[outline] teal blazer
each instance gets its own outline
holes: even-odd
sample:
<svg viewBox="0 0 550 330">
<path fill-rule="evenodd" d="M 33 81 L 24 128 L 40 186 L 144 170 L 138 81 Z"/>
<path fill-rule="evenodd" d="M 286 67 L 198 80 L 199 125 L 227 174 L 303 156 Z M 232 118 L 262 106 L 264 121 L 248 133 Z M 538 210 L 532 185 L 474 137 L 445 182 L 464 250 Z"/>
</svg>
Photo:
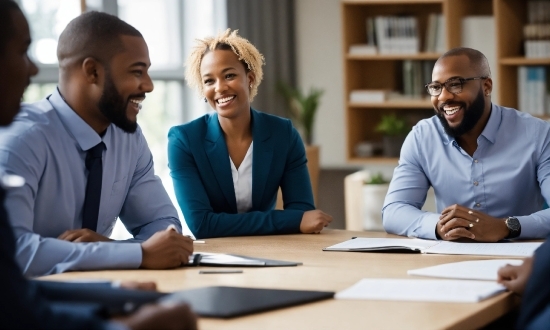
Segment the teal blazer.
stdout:
<svg viewBox="0 0 550 330">
<path fill-rule="evenodd" d="M 251 109 L 251 120 L 253 140 L 252 189 L 252 209 L 246 213 L 238 214 L 229 156 L 225 139 L 216 113 L 209 114 L 183 125 L 172 127 L 168 135 L 168 161 L 177 199 L 187 224 L 197 238 L 298 233 L 304 211 L 315 210 L 304 145 L 297 131 L 293 127 L 290 120 L 267 114 Z M 284 205 L 284 210 L 274 210 L 279 187 L 281 187 Z"/>
</svg>

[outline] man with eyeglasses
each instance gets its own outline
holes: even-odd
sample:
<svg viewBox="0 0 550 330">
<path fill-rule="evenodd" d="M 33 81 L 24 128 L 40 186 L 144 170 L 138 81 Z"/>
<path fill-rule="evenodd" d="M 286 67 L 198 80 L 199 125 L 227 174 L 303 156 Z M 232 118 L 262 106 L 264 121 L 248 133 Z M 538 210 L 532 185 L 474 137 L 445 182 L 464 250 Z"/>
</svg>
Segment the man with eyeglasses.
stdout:
<svg viewBox="0 0 550 330">
<path fill-rule="evenodd" d="M 550 124 L 525 113 L 493 104 L 490 97 L 493 85 L 489 66 L 486 57 L 479 51 L 468 48 L 455 48 L 442 55 L 435 64 L 432 75 L 433 82 L 426 84 L 436 115 L 419 122 L 407 137 L 402 148 L 399 163 L 395 171 L 382 211 L 385 230 L 389 233 L 428 239 L 456 240 L 464 238 L 484 242 L 495 242 L 505 239 L 521 239 L 544 238 L 550 233 L 550 209 L 543 210 L 544 201 L 550 199 L 550 159 Z M 421 211 L 430 185 L 435 189 L 437 213 Z"/>
</svg>

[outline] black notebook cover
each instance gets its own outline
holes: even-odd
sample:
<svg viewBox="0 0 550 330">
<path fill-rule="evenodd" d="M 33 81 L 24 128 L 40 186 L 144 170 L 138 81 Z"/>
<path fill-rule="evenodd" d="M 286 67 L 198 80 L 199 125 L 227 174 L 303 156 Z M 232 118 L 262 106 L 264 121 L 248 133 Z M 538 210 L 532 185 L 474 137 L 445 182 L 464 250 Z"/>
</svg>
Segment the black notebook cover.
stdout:
<svg viewBox="0 0 550 330">
<path fill-rule="evenodd" d="M 234 287 L 218 286 L 179 291 L 169 295 L 161 299 L 161 301 L 170 301 L 185 302 L 189 304 L 195 313 L 203 317 L 224 318 L 228 318 L 286 307 L 332 298 L 335 292 L 296 290 L 266 289 Z"/>
</svg>

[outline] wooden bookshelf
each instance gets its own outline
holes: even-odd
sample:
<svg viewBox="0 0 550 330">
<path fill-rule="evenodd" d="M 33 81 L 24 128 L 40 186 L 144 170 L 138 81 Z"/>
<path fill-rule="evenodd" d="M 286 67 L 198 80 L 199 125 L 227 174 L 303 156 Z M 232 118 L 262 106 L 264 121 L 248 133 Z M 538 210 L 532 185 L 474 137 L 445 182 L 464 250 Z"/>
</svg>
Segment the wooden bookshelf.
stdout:
<svg viewBox="0 0 550 330">
<path fill-rule="evenodd" d="M 498 73 L 500 78 L 496 85 L 500 92 L 499 104 L 501 105 L 518 109 L 519 105 L 518 96 L 518 76 L 517 72 L 519 66 L 546 66 L 548 71 L 550 67 L 550 58 L 525 58 L 523 51 L 523 27 L 527 22 L 527 0 L 493 0 L 493 4 L 495 16 L 496 32 L 497 43 Z M 547 120 L 549 116 L 539 116 Z"/>
<path fill-rule="evenodd" d="M 397 164 L 396 158 L 374 157 L 356 157 L 355 146 L 362 141 L 380 142 L 383 135 L 373 130 L 383 114 L 391 113 L 407 118 L 412 125 L 421 119 L 430 117 L 434 114 L 430 101 L 426 100 L 396 101 L 389 101 L 381 103 L 358 103 L 349 101 L 350 91 L 357 89 L 377 89 L 398 90 L 402 89 L 402 64 L 404 60 L 436 60 L 440 53 L 428 53 L 384 55 L 364 55 L 348 54 L 349 46 L 366 42 L 366 18 L 371 17 L 393 15 L 408 15 L 417 17 L 421 49 L 425 39 L 429 15 L 435 13 L 443 15 L 445 22 L 446 49 L 462 46 L 461 23 L 465 16 L 490 15 L 495 17 L 497 67 L 492 67 L 492 71 L 498 71 L 498 81 L 494 81 L 494 88 L 499 89 L 499 100 L 494 100 L 497 104 L 518 109 L 517 80 L 517 66 L 541 65 L 550 67 L 550 58 L 534 59 L 525 58 L 523 54 L 523 27 L 527 20 L 527 1 L 521 0 L 341 0 L 341 10 L 343 26 L 344 104 L 346 114 L 347 154 L 349 163 L 360 164 Z"/>
</svg>

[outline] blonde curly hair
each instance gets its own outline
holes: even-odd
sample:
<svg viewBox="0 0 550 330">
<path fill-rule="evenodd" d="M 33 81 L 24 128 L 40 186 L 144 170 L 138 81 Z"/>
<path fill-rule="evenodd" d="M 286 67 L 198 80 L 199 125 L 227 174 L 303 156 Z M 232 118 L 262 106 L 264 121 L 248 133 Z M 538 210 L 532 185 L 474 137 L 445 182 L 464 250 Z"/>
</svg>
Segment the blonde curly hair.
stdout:
<svg viewBox="0 0 550 330">
<path fill-rule="evenodd" d="M 231 31 L 231 29 L 228 29 L 214 37 L 208 37 L 204 39 L 196 39 L 196 44 L 186 61 L 185 66 L 185 78 L 189 87 L 197 90 L 202 97 L 204 93 L 202 78 L 200 72 L 200 68 L 202 60 L 205 54 L 210 51 L 219 49 L 232 50 L 244 64 L 247 72 L 251 71 L 255 74 L 255 79 L 252 85 L 249 98 L 251 103 L 256 94 L 258 87 L 263 78 L 263 71 L 262 67 L 265 63 L 264 56 L 258 51 L 256 47 L 247 40 L 238 35 L 238 30 Z"/>
</svg>

